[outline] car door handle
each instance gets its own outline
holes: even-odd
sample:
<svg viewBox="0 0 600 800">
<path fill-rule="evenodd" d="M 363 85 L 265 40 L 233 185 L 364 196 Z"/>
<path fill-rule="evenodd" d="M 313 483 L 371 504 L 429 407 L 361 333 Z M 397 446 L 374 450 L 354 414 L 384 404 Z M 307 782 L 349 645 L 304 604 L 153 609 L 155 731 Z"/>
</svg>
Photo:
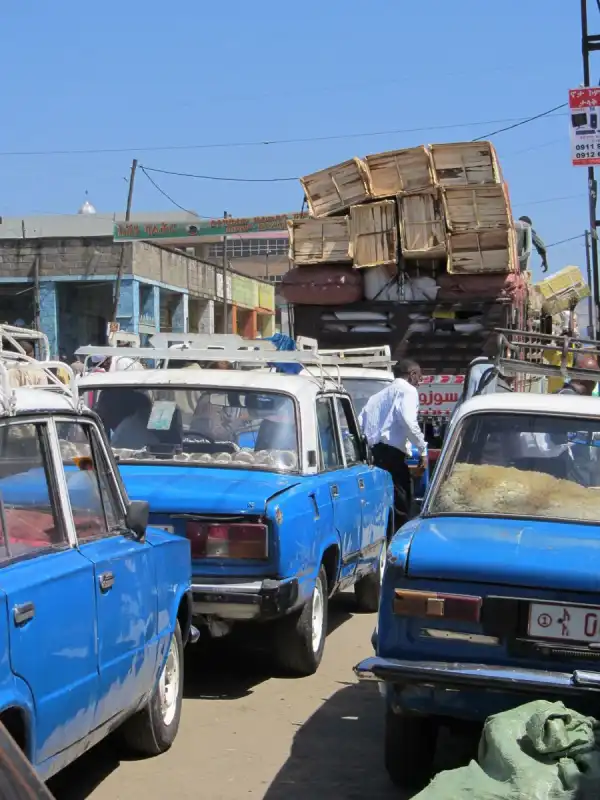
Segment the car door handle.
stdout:
<svg viewBox="0 0 600 800">
<path fill-rule="evenodd" d="M 35 615 L 35 606 L 33 602 L 26 602 L 26 603 L 14 606 L 13 610 L 13 614 L 15 625 L 21 626 L 30 621 Z"/>
<path fill-rule="evenodd" d="M 333 498 L 335 498 L 339 497 L 339 490 L 337 485 L 332 485 L 331 488 L 331 493 Z"/>
<path fill-rule="evenodd" d="M 360 490 L 364 490 L 365 486 L 364 480 L 361 478 L 359 478 L 358 481 L 358 486 Z"/>
<path fill-rule="evenodd" d="M 107 572 L 100 575 L 99 582 L 100 588 L 102 592 L 108 591 L 114 584 L 114 574 L 111 572 Z"/>
</svg>

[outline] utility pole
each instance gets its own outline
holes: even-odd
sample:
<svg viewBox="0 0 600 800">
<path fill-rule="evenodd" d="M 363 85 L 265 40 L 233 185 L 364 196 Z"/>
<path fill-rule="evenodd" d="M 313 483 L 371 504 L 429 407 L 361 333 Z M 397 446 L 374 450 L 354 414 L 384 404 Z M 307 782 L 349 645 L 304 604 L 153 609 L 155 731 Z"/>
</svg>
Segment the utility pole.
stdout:
<svg viewBox="0 0 600 800">
<path fill-rule="evenodd" d="M 595 332 L 597 328 L 597 324 L 600 319 L 600 283 L 598 249 L 598 240 L 597 227 L 599 222 L 596 218 L 597 210 L 597 184 L 594 167 L 588 167 L 589 216 L 590 222 L 590 229 L 589 233 L 591 249 L 591 270 L 593 277 L 593 318 L 589 321 Z M 590 35 L 588 31 L 588 20 L 587 16 L 588 0 L 581 0 L 581 22 L 584 87 L 590 87 L 590 53 L 600 50 L 600 35 Z"/>
<path fill-rule="evenodd" d="M 117 318 L 118 306 L 119 304 L 125 255 L 125 242 L 121 246 L 120 256 L 115 287 L 113 309 L 111 322 L 116 324 Z M 130 222 L 135 177 L 138 164 L 137 159 L 133 159 L 130 174 L 125 218 L 125 222 Z"/>
<path fill-rule="evenodd" d="M 229 330 L 227 295 L 228 260 L 227 249 L 227 243 L 228 239 L 226 231 L 223 237 L 222 277 L 223 281 L 223 333 L 227 334 Z M 225 231 L 228 229 L 226 228 L 228 215 L 227 211 L 224 212 L 225 227 Z"/>
<path fill-rule="evenodd" d="M 588 286 L 590 287 L 590 295 L 588 298 L 588 304 L 589 330 L 586 334 L 586 337 L 596 340 L 596 321 L 594 297 L 596 282 L 592 273 L 590 251 L 590 233 L 587 229 L 585 232 L 585 241 L 586 261 Z"/>
</svg>

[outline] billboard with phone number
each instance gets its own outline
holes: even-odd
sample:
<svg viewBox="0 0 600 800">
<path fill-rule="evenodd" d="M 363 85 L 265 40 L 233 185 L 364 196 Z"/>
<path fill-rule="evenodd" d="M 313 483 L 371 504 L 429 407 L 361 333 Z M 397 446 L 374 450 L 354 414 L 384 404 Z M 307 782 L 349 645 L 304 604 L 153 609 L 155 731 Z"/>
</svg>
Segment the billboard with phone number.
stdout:
<svg viewBox="0 0 600 800">
<path fill-rule="evenodd" d="M 588 167 L 600 165 L 600 87 L 588 87 L 569 90 L 569 115 L 572 165 L 577 166 L 584 166 Z"/>
</svg>

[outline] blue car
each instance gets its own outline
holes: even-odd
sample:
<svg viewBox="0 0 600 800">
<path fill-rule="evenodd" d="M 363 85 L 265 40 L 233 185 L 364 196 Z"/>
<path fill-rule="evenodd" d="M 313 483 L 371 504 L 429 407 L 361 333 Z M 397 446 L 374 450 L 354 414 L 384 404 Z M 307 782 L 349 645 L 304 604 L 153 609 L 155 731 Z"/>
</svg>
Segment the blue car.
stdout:
<svg viewBox="0 0 600 800">
<path fill-rule="evenodd" d="M 381 572 L 386 546 L 394 531 L 392 482 L 389 474 L 373 466 L 358 428 L 350 397 L 338 383 L 325 378 L 260 371 L 169 369 L 87 376 L 81 386 L 95 394 L 95 408 L 105 424 L 129 496 L 150 502 L 150 522 L 191 543 L 193 566 L 193 620 L 214 636 L 226 636 L 236 627 L 260 624 L 279 666 L 294 674 L 311 674 L 318 668 L 326 641 L 328 599 L 338 590 L 353 586 L 360 609 L 374 612 L 378 609 Z"/>
<path fill-rule="evenodd" d="M 355 667 L 360 679 L 380 681 L 386 704 L 385 762 L 390 776 L 400 786 L 421 786 L 431 775 L 438 725 L 476 721 L 536 698 L 555 698 L 591 717 L 600 715 L 600 446 L 600 413 L 597 398 L 581 396 L 491 393 L 465 401 L 453 417 L 445 447 L 419 516 L 399 529 L 388 549 L 375 642 L 376 654 Z"/>
<path fill-rule="evenodd" d="M 114 730 L 124 745 L 140 754 L 153 755 L 168 750 L 178 731 L 182 701 L 184 644 L 198 635 L 192 624 L 190 542 L 147 526 L 149 505 L 142 501 L 129 501 L 98 417 L 78 406 L 77 396 L 58 384 L 52 392 L 39 387 L 18 389 L 9 397 L 0 391 L 0 720 L 44 780 L 50 777 Z M 6 386 L 0 363 L 0 385 Z"/>
</svg>

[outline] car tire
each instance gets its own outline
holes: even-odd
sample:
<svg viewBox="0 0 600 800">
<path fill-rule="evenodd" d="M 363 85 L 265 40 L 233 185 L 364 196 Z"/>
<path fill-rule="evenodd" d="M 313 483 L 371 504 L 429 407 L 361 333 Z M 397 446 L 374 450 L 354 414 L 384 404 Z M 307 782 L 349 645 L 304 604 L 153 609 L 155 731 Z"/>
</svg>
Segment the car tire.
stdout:
<svg viewBox="0 0 600 800">
<path fill-rule="evenodd" d="M 275 632 L 275 655 L 278 666 L 286 672 L 298 676 L 309 676 L 316 672 L 322 659 L 327 632 L 328 608 L 328 584 L 325 569 L 321 564 L 316 580 L 312 596 L 301 609 L 279 620 Z"/>
<path fill-rule="evenodd" d="M 127 749 L 140 755 L 151 756 L 158 755 L 168 750 L 174 742 L 179 727 L 183 700 L 183 677 L 184 649 L 180 627 L 178 621 L 169 646 L 167 658 L 157 684 L 146 705 L 124 723 L 118 731 L 121 742 Z"/>
<path fill-rule="evenodd" d="M 433 774 L 438 728 L 438 720 L 434 717 L 397 714 L 387 707 L 385 721 L 385 733 L 384 756 L 385 766 L 391 780 L 397 787 L 414 791 L 420 790 L 427 785 Z"/>
<path fill-rule="evenodd" d="M 367 613 L 374 613 L 378 611 L 379 607 L 381 586 L 385 564 L 387 548 L 384 540 L 376 571 L 360 579 L 355 583 L 354 590 L 357 607 L 360 612 Z"/>
</svg>

